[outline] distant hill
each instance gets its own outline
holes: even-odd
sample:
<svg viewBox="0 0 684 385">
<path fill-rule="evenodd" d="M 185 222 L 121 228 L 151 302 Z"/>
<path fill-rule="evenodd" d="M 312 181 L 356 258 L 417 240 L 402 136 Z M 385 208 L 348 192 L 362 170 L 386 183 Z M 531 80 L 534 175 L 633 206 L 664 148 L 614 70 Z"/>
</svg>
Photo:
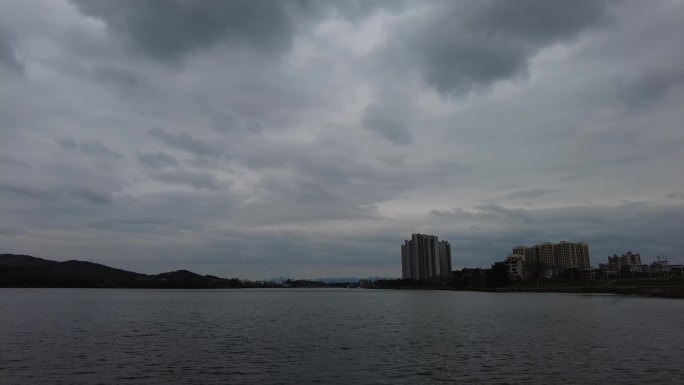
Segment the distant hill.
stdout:
<svg viewBox="0 0 684 385">
<path fill-rule="evenodd" d="M 358 283 L 359 278 L 329 278 L 322 280 L 298 280 L 282 279 L 282 283 L 268 282 L 254 282 L 233 278 L 229 279 L 208 275 L 202 275 L 186 270 L 179 270 L 153 275 L 144 274 L 123 270 L 92 262 L 73 260 L 61 262 L 39 258 L 27 255 L 5 254 L 0 254 L 0 287 L 101 288 L 162 288 L 185 289 L 240 288 L 269 288 L 276 287 L 299 288 L 330 287 L 346 287 L 351 283 Z"/>
<path fill-rule="evenodd" d="M 0 254 L 0 264 L 7 266 L 16 267 L 38 267 L 53 266 L 59 263 L 59 262 L 47 260 L 40 258 L 34 257 L 27 255 L 4 254 Z"/>
<path fill-rule="evenodd" d="M 256 284 L 243 282 L 238 279 L 226 279 L 207 275 L 203 276 L 186 270 L 182 270 L 153 275 L 148 275 L 110 267 L 101 264 L 84 261 L 72 260 L 61 262 L 43 259 L 27 255 L 0 254 L 0 287 L 71 287 L 114 288 L 225 288 L 254 287 Z"/>
</svg>

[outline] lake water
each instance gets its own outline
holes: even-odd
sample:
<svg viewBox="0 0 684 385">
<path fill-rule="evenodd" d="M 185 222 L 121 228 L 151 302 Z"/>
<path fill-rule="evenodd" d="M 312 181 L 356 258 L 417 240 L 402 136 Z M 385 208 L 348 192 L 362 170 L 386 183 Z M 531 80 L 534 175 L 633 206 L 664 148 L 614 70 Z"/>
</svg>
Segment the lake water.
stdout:
<svg viewBox="0 0 684 385">
<path fill-rule="evenodd" d="M 684 384 L 684 300 L 598 295 L 369 290 L 357 289 L 280 289 L 203 291 L 76 289 L 0 289 L 0 384 L 430 384 L 434 383 L 539 384 L 608 384 Z"/>
</svg>

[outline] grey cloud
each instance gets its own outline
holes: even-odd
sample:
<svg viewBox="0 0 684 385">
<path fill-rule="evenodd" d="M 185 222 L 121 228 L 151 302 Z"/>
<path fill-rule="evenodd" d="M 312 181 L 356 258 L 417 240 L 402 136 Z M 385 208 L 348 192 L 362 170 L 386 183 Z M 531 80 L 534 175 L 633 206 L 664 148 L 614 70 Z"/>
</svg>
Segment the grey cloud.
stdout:
<svg viewBox="0 0 684 385">
<path fill-rule="evenodd" d="M 522 200 L 526 200 L 538 198 L 547 195 L 557 192 L 559 190 L 549 189 L 530 189 L 528 190 L 522 190 L 509 193 L 501 197 L 500 199 L 505 201 Z"/>
<path fill-rule="evenodd" d="M 123 158 L 123 156 L 115 151 L 107 147 L 100 142 L 95 140 L 83 141 L 79 142 L 72 138 L 64 138 L 56 140 L 57 145 L 58 144 L 64 149 L 71 152 L 79 151 L 84 154 L 92 156 L 100 156 L 118 159 L 119 158 Z"/>
<path fill-rule="evenodd" d="M 668 67 L 646 70 L 638 74 L 634 74 L 632 78 L 619 77 L 617 81 L 619 85 L 618 98 L 624 102 L 628 107 L 646 107 L 654 105 L 674 90 L 684 86 L 684 69 L 680 66 L 684 65 L 684 59 L 675 67 Z"/>
<path fill-rule="evenodd" d="M 670 199 L 677 199 L 684 200 L 684 192 L 671 192 L 667 194 L 666 197 Z"/>
<path fill-rule="evenodd" d="M 585 178 L 587 178 L 592 176 L 597 172 L 594 170 L 584 170 L 586 171 L 578 172 L 573 172 L 569 174 L 558 179 L 557 182 L 570 182 Z"/>
<path fill-rule="evenodd" d="M 571 38 L 587 27 L 603 22 L 607 16 L 606 12 L 609 1 L 605 0 L 577 0 L 569 2 L 553 3 L 542 0 L 518 0 L 513 2 L 493 0 L 476 1 L 479 8 L 475 10 L 473 17 L 469 18 L 466 22 L 470 30 L 483 31 L 488 34 L 501 35 L 517 38 L 532 42 L 545 43 L 561 39 Z"/>
<path fill-rule="evenodd" d="M 60 145 L 63 149 L 67 150 L 72 151 L 78 150 L 79 146 L 75 139 L 71 138 L 64 138 L 56 140 L 56 143 Z"/>
<path fill-rule="evenodd" d="M 357 21 L 382 8 L 398 10 L 403 7 L 401 2 L 383 1 L 338 1 L 281 0 L 277 1 L 259 0 L 206 1 L 194 0 L 125 0 L 112 3 L 107 0 L 71 0 L 83 14 L 103 20 L 110 31 L 122 38 L 133 51 L 162 60 L 177 61 L 190 54 L 222 44 L 228 44 L 231 50 L 246 48 L 270 57 L 282 54 L 290 50 L 296 33 L 309 21 L 333 17 Z"/>
<path fill-rule="evenodd" d="M 151 235 L 165 235 L 167 236 L 187 231 L 200 232 L 205 230 L 205 226 L 201 224 L 191 223 L 171 217 L 157 217 L 153 218 L 141 217 L 131 217 L 133 218 L 110 219 L 94 221 L 88 224 L 92 227 L 107 232 L 115 232 L 125 234 L 138 234 L 143 233 Z"/>
<path fill-rule="evenodd" d="M 80 148 L 83 153 L 90 155 L 102 155 L 116 158 L 120 158 L 123 156 L 103 145 L 101 142 L 92 140 L 93 141 L 82 141 L 80 144 Z"/>
<path fill-rule="evenodd" d="M 356 237 L 342 237 L 328 234 L 315 236 L 305 231 L 289 230 L 270 230 L 254 232 L 247 230 L 224 230 L 205 233 L 204 242 L 211 246 L 200 259 L 206 262 L 220 266 L 228 259 L 232 261 L 231 266 L 250 271 L 258 271 L 262 277 L 272 277 L 275 271 L 282 272 L 282 274 L 300 278 L 312 278 L 321 271 L 337 276 L 345 269 L 354 270 L 356 275 L 367 275 L 361 272 L 370 268 L 376 271 L 381 270 L 385 275 L 389 271 L 396 271 L 396 252 L 393 241 L 397 240 L 385 231 L 362 234 Z M 280 258 L 272 258 L 277 254 Z"/>
<path fill-rule="evenodd" d="M 134 51 L 163 60 L 177 60 L 188 54 L 226 41 L 236 47 L 246 46 L 261 52 L 271 52 L 280 53 L 289 49 L 292 42 L 294 27 L 285 3 L 281 1 L 242 0 L 232 1 L 134 0 L 112 2 L 105 0 L 73 0 L 80 11 L 87 15 L 103 20 L 111 31 L 124 38 Z"/>
<path fill-rule="evenodd" d="M 357 153 L 358 149 L 350 148 L 321 139 L 313 146 L 288 146 L 283 144 L 263 143 L 264 148 L 269 148 L 269 151 L 255 152 L 251 151 L 236 153 L 236 158 L 247 167 L 256 171 L 271 170 L 280 170 L 284 176 L 264 179 L 266 191 L 272 191 L 277 195 L 279 190 L 295 192 L 313 182 L 326 191 L 325 195 L 331 195 L 351 206 L 337 207 L 355 213 L 354 206 L 359 205 L 373 204 L 396 196 L 415 183 L 420 183 L 434 174 L 433 170 L 422 170 L 413 177 L 407 177 L 406 169 L 382 165 L 369 164 Z M 347 215 L 340 210 L 339 215 Z"/>
<path fill-rule="evenodd" d="M 222 222 L 231 215 L 231 208 L 235 203 L 235 198 L 231 195 L 217 193 L 213 190 L 204 189 L 200 190 L 171 189 L 165 188 L 157 192 L 142 195 L 135 197 L 119 197 L 116 201 L 115 210 L 105 217 L 101 216 L 84 216 L 82 220 L 88 228 L 96 228 L 104 232 L 125 233 L 127 237 L 135 234 L 147 237 L 154 235 L 167 236 L 173 236 L 180 231 L 193 232 L 198 236 L 217 222 Z"/>
<path fill-rule="evenodd" d="M 169 146 L 183 150 L 199 156 L 217 156 L 222 153 L 222 149 L 219 147 L 200 140 L 185 132 L 177 134 L 168 133 L 167 131 L 157 127 L 147 131 L 149 135 L 157 138 Z"/>
<path fill-rule="evenodd" d="M 23 72 L 24 68 L 24 63 L 19 58 L 17 54 L 16 45 L 17 43 L 15 35 L 5 26 L 3 20 L 0 18 L 0 64 L 14 71 Z"/>
<path fill-rule="evenodd" d="M 20 229 L 13 226 L 0 225 L 0 236 L 4 235 L 7 236 L 15 236 L 25 234 L 25 231 Z"/>
<path fill-rule="evenodd" d="M 8 166 L 9 167 L 30 168 L 30 164 L 26 162 L 20 159 L 19 159 L 9 156 L 2 154 L 0 154 L 0 165 Z"/>
<path fill-rule="evenodd" d="M 451 211 L 432 211 L 431 216 L 433 225 L 441 237 L 452 241 L 452 247 L 456 256 L 456 266 L 471 266 L 479 261 L 489 263 L 504 259 L 514 246 L 535 244 L 550 241 L 585 241 L 589 243 L 592 264 L 596 265 L 605 260 L 605 256 L 630 250 L 642 252 L 647 261 L 662 252 L 672 255 L 684 245 L 677 231 L 684 226 L 684 205 L 665 206 L 646 204 L 623 204 L 615 206 L 588 206 L 545 209 L 513 210 L 498 206 L 486 206 L 474 211 L 455 210 Z M 671 243 L 676 238 L 676 244 Z"/>
<path fill-rule="evenodd" d="M 0 184 L 0 192 L 14 199 L 18 198 L 24 200 L 29 200 L 41 202 L 48 202 L 48 204 L 55 204 L 58 206 L 63 203 L 62 200 L 66 197 L 76 198 L 78 200 L 90 203 L 110 205 L 113 201 L 110 193 L 97 191 L 89 188 L 79 188 L 67 193 L 61 189 L 53 187 L 51 190 L 47 190 L 28 186 L 13 184 Z"/>
<path fill-rule="evenodd" d="M 108 205 L 112 204 L 112 196 L 108 193 L 100 192 L 88 189 L 83 189 L 72 192 L 70 195 L 74 197 L 90 203 Z"/>
<path fill-rule="evenodd" d="M 5 183 L 0 183 L 0 192 L 3 192 L 3 194 L 10 194 L 13 196 L 21 198 L 38 199 L 45 199 L 49 198 L 51 194 L 46 191 L 30 187 L 20 185 Z"/>
<path fill-rule="evenodd" d="M 574 1 L 561 4 L 551 3 L 541 0 L 509 1 L 448 2 L 436 3 L 430 17 L 420 21 L 416 28 L 405 33 L 391 42 L 390 48 L 401 52 L 392 56 L 392 60 L 403 59 L 415 65 L 426 83 L 444 95 L 460 96 L 474 90 L 491 85 L 497 81 L 526 73 L 529 59 L 542 47 L 554 42 L 567 40 L 577 35 L 587 28 L 603 21 L 607 13 L 607 2 L 590 0 Z"/>
<path fill-rule="evenodd" d="M 213 125 L 211 126 L 217 131 L 221 133 L 226 134 L 233 132 L 240 128 L 241 126 L 240 122 L 233 116 L 229 114 L 218 112 L 220 111 L 212 111 L 211 116 L 210 114 Z"/>
<path fill-rule="evenodd" d="M 384 108 L 377 104 L 370 104 L 365 109 L 363 115 L 363 123 L 366 128 L 397 144 L 404 145 L 411 143 L 414 138 L 405 123 L 400 118 L 398 112 L 390 109 Z"/>
<path fill-rule="evenodd" d="M 263 131 L 263 126 L 257 122 L 244 122 L 237 118 L 234 114 L 223 111 L 219 108 L 215 107 L 204 95 L 195 95 L 196 102 L 200 108 L 209 118 L 211 122 L 211 126 L 219 133 L 226 134 L 246 132 L 250 132 L 254 133 Z"/>
<path fill-rule="evenodd" d="M 146 167 L 154 169 L 158 169 L 170 167 L 178 167 L 180 164 L 178 160 L 172 156 L 160 151 L 156 153 L 142 154 L 137 154 L 137 159 L 140 164 Z"/>
<path fill-rule="evenodd" d="M 648 255 L 656 250 L 677 256 L 682 248 L 682 181 L 674 177 L 682 160 L 680 42 L 682 4 L 666 1 L 656 7 L 642 2 L 586 2 L 548 3 L 520 1 L 405 2 L 398 6 L 357 2 L 299 1 L 272 3 L 113 1 L 81 1 L 78 9 L 42 2 L 16 2 L 0 7 L 17 39 L 0 36 L 12 59 L 26 60 L 26 76 L 15 76 L 4 60 L 0 90 L 0 222 L 12 223 L 8 231 L 0 230 L 1 246 L 50 258 L 49 252 L 85 260 L 97 255 L 103 263 L 156 272 L 177 267 L 231 276 L 267 278 L 275 271 L 301 276 L 339 275 L 352 269 L 362 275 L 399 275 L 399 243 L 413 231 L 432 232 L 452 242 L 455 266 L 486 266 L 505 257 L 513 245 L 563 240 L 591 242 L 592 260 L 629 249 Z M 254 23 L 270 19 L 259 12 L 231 25 L 222 9 L 256 9 L 265 5 L 282 14 L 285 25 L 267 25 L 253 34 Z M 498 81 L 518 78 L 533 70 L 529 82 L 498 88 L 496 93 L 481 92 L 452 104 L 448 99 L 487 88 Z M 636 108 L 625 114 L 626 95 L 634 95 Z M 607 206 L 622 201 L 653 201 L 649 204 Z M 202 13 L 211 8 L 223 25 Z"/>
<path fill-rule="evenodd" d="M 140 75 L 131 70 L 112 67 L 102 67 L 94 70 L 94 76 L 96 80 L 124 87 L 138 87 L 141 83 Z"/>
<path fill-rule="evenodd" d="M 479 205 L 474 208 L 485 214 L 491 214 L 498 218 L 504 218 L 522 222 L 531 223 L 536 221 L 534 218 L 527 214 L 525 210 L 521 209 L 509 209 L 499 205 L 493 204 L 489 204 L 485 205 Z"/>
<path fill-rule="evenodd" d="M 326 2 L 335 8 L 337 18 L 343 18 L 355 22 L 368 16 L 381 9 L 389 10 L 394 12 L 398 12 L 406 6 L 406 1 L 388 0 L 357 0 L 339 1 L 333 0 Z M 308 4 L 324 3 L 321 1 L 314 1 Z"/>
<path fill-rule="evenodd" d="M 331 203 L 337 200 L 335 196 L 325 188 L 319 184 L 311 181 L 302 180 L 298 181 L 275 179 L 272 178 L 265 181 L 262 187 L 276 194 L 286 196 L 294 201 L 312 204 L 320 204 Z"/>
<path fill-rule="evenodd" d="M 443 95 L 460 95 L 465 94 L 472 90 L 489 85 L 494 82 L 523 72 L 526 67 L 526 61 L 531 52 L 530 48 L 523 44 L 514 43 L 508 44 L 495 40 L 486 43 L 475 37 L 454 44 L 451 40 L 440 42 L 435 35 L 434 38 L 426 37 L 427 41 L 420 42 L 420 70 L 426 83 L 432 86 Z M 439 32 L 437 36 L 443 36 L 443 32 Z"/>
<path fill-rule="evenodd" d="M 167 184 L 176 184 L 189 186 L 197 189 L 220 190 L 219 180 L 212 174 L 200 172 L 182 171 L 167 171 L 165 172 L 156 172 L 148 174 L 150 178 Z"/>
</svg>

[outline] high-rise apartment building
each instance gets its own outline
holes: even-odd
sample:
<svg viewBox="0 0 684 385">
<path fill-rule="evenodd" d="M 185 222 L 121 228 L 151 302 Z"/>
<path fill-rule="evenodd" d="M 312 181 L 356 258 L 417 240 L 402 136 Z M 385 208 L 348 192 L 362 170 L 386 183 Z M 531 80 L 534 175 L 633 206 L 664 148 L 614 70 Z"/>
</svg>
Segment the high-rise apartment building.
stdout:
<svg viewBox="0 0 684 385">
<path fill-rule="evenodd" d="M 442 266 L 440 275 L 448 275 L 452 272 L 451 257 L 451 251 L 449 242 L 443 240 L 438 242 L 439 248 L 439 266 Z"/>
<path fill-rule="evenodd" d="M 524 246 L 517 246 L 513 248 L 512 253 L 514 255 L 524 256 L 525 262 L 538 262 L 549 268 L 552 268 L 558 271 L 566 269 L 576 268 L 585 269 L 590 267 L 590 260 L 588 244 L 584 242 L 577 243 L 562 241 L 560 243 L 554 244 L 548 242 L 530 247 Z"/>
<path fill-rule="evenodd" d="M 407 240 L 401 245 L 402 263 L 402 278 L 407 278 L 419 280 L 428 279 L 439 276 L 451 274 L 451 253 L 450 244 L 446 241 L 439 241 L 437 236 L 432 235 L 413 233 L 411 240 Z"/>
<path fill-rule="evenodd" d="M 591 267 L 590 260 L 588 243 L 584 242 L 579 243 L 573 243 L 575 261 L 578 268 L 583 268 L 587 269 Z"/>
</svg>

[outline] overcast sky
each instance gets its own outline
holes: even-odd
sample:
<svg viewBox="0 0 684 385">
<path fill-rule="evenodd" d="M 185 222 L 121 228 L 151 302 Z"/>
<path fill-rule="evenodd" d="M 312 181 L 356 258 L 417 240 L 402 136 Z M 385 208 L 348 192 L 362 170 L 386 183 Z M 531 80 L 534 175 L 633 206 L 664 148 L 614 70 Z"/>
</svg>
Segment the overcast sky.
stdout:
<svg viewBox="0 0 684 385">
<path fill-rule="evenodd" d="M 414 232 L 429 233 L 451 241 L 454 267 L 484 267 L 505 258 L 513 246 L 562 241 L 588 241 L 593 266 L 615 253 L 640 252 L 646 262 L 662 252 L 674 262 L 684 262 L 684 1 L 620 1 L 307 1 L 1 0 L 0 5 L 0 252 L 29 254 L 54 260 L 81 259 L 150 274 L 185 268 L 203 274 L 245 278 L 401 275 L 400 244 Z"/>
</svg>

